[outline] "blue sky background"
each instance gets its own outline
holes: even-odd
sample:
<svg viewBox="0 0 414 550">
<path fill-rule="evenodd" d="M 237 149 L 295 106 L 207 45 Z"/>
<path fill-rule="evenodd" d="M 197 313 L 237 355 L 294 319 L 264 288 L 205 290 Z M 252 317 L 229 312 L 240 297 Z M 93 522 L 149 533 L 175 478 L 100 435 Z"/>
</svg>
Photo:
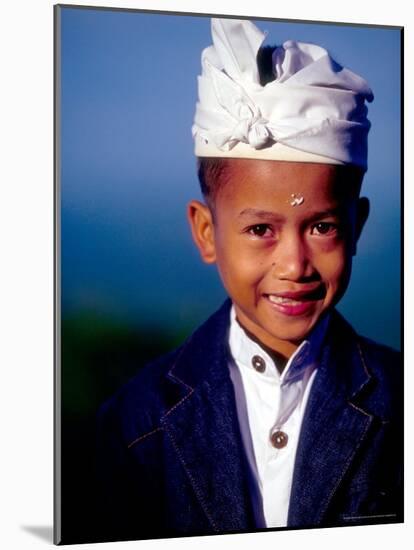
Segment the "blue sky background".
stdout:
<svg viewBox="0 0 414 550">
<path fill-rule="evenodd" d="M 200 51 L 211 43 L 209 18 L 189 16 L 72 8 L 61 8 L 61 191 L 62 311 L 64 317 L 91 312 L 137 326 L 182 327 L 184 332 L 196 326 L 219 306 L 225 296 L 215 268 L 202 263 L 192 243 L 185 215 L 186 203 L 192 198 L 200 198 L 195 168 L 191 128 L 197 94 L 196 77 L 200 72 Z M 350 286 L 339 307 L 357 330 L 370 337 L 396 347 L 400 344 L 400 30 L 334 25 L 285 23 L 255 20 L 260 29 L 270 31 L 266 43 L 279 44 L 288 39 L 315 42 L 327 48 L 337 61 L 365 77 L 374 91 L 375 101 L 368 108 L 372 125 L 369 140 L 369 169 L 364 181 L 364 194 L 371 199 L 371 215 L 360 242 Z"/>
</svg>

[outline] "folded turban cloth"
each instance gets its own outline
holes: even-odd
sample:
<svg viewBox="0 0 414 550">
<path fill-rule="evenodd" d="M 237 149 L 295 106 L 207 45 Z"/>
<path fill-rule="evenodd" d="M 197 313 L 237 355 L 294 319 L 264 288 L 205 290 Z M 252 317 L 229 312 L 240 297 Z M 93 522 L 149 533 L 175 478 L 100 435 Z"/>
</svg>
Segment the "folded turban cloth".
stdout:
<svg viewBox="0 0 414 550">
<path fill-rule="evenodd" d="M 325 49 L 318 45 L 290 40 L 275 48 L 272 54 L 274 80 L 262 85 L 256 56 L 266 36 L 250 20 L 212 19 L 211 24 L 213 44 L 202 51 L 202 74 L 198 78 L 198 90 L 199 94 L 192 131 L 195 142 L 195 154 L 200 157 L 226 157 L 283 160 L 355 165 L 367 170 L 367 138 L 370 125 L 365 101 L 373 101 L 373 93 L 368 84 L 362 77 L 343 67 L 333 60 Z"/>
</svg>

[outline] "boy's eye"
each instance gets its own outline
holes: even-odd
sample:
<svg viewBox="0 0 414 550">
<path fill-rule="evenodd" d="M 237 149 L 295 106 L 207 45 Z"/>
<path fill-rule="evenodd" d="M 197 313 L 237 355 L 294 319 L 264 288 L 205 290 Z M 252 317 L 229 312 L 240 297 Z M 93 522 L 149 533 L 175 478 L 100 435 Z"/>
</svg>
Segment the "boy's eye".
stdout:
<svg viewBox="0 0 414 550">
<path fill-rule="evenodd" d="M 311 229 L 311 234 L 316 235 L 327 235 L 329 236 L 334 235 L 338 233 L 338 228 L 337 224 L 330 222 L 319 222 L 315 224 L 314 224 Z"/>
<path fill-rule="evenodd" d="M 265 237 L 272 236 L 272 231 L 269 225 L 265 224 L 259 224 L 251 226 L 248 230 L 248 232 L 253 235 L 259 237 Z"/>
</svg>

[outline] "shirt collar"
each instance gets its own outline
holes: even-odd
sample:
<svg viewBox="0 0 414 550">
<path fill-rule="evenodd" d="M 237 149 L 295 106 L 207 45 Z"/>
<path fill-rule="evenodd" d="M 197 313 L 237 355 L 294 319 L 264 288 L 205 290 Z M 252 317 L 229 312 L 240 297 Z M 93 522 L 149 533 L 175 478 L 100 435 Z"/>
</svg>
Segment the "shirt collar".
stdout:
<svg viewBox="0 0 414 550">
<path fill-rule="evenodd" d="M 254 371 L 252 360 L 253 356 L 259 356 L 265 361 L 266 369 L 260 376 L 278 380 L 280 384 L 289 384 L 303 378 L 305 372 L 316 367 L 319 356 L 330 318 L 330 314 L 324 315 L 318 322 L 306 338 L 299 346 L 290 358 L 281 375 L 280 374 L 273 359 L 270 356 L 260 345 L 249 337 L 237 320 L 234 305 L 232 305 L 230 312 L 230 321 L 229 344 L 231 353 L 235 361 L 241 364 L 245 367 Z"/>
</svg>

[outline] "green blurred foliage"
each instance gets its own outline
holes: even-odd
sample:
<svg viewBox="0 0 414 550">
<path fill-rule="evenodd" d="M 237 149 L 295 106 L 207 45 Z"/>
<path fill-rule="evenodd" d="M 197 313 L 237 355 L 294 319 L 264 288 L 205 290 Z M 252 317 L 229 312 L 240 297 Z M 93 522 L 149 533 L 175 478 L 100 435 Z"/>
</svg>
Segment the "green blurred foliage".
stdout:
<svg viewBox="0 0 414 550">
<path fill-rule="evenodd" d="M 144 326 L 133 326 L 125 321 L 110 318 L 93 312 L 88 311 L 62 319 L 61 330 L 61 365 L 62 415 L 79 418 L 93 413 L 101 403 L 138 372 L 140 368 L 153 359 L 177 347 L 191 330 L 183 326 L 170 327 L 170 329 Z"/>
</svg>

